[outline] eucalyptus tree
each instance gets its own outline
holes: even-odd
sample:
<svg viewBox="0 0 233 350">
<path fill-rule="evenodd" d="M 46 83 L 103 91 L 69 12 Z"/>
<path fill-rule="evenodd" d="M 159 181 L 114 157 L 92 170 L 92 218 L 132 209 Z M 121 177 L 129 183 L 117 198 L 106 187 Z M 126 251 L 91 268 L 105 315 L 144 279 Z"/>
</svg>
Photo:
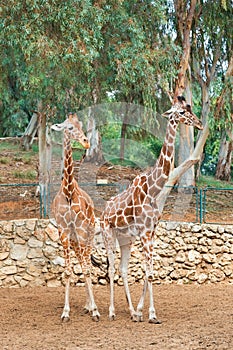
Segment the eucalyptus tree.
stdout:
<svg viewBox="0 0 233 350">
<path fill-rule="evenodd" d="M 89 1 L 81 1 L 69 0 L 65 2 L 57 1 L 32 0 L 22 1 L 11 0 L 2 4 L 2 18 L 0 34 L 1 46 L 1 70 L 3 79 L 0 86 L 2 99 L 2 119 L 11 124 L 9 116 L 23 109 L 30 115 L 37 107 L 39 102 L 43 112 L 56 110 L 57 115 L 62 114 L 71 109 L 89 105 L 92 100 L 92 90 L 96 75 L 96 70 L 94 62 L 98 57 L 103 44 L 101 30 L 105 21 L 103 11 Z"/>
<path fill-rule="evenodd" d="M 108 89 L 111 94 L 110 102 L 122 102 L 138 104 L 154 111 L 156 110 L 156 103 L 162 91 L 162 87 L 175 77 L 176 72 L 174 63 L 178 60 L 178 49 L 167 34 L 165 30 L 167 23 L 166 10 L 164 1 L 137 1 L 128 0 L 128 1 L 119 2 L 114 6 L 106 5 L 108 21 L 104 31 L 104 46 L 98 64 L 102 67 L 106 64 L 105 75 L 105 79 L 109 79 Z M 135 132 L 135 128 L 131 125 L 128 114 L 126 109 L 121 131 L 121 141 L 120 158 L 124 158 L 124 144 L 126 137 L 130 137 Z M 146 113 L 144 123 L 149 124 L 154 123 L 153 117 L 148 119 L 148 113 Z M 98 97 L 97 101 L 101 101 Z"/>
<path fill-rule="evenodd" d="M 213 101 L 216 101 L 216 94 L 214 90 L 214 84 L 217 78 L 223 79 L 227 65 L 232 49 L 232 37 L 231 33 L 232 13 L 232 8 L 229 0 L 224 1 L 218 0 L 214 2 L 210 0 L 174 0 L 172 5 L 171 1 L 166 2 L 170 5 L 170 17 L 171 27 L 175 33 L 175 42 L 182 47 L 182 52 L 178 68 L 177 80 L 172 90 L 172 96 L 176 97 L 178 93 L 184 92 L 189 103 L 194 100 L 194 111 L 201 111 L 203 123 L 205 124 L 204 130 L 201 134 L 202 139 L 206 140 L 209 133 L 209 118 L 215 107 Z M 193 150 L 193 134 L 182 125 L 180 132 L 179 164 L 181 164 Z M 183 185 L 190 185 L 194 183 L 194 174 L 193 169 L 184 175 L 179 182 Z"/>
<path fill-rule="evenodd" d="M 232 121 L 230 122 L 232 112 L 230 107 L 232 99 L 232 91 L 230 87 L 230 79 L 232 83 L 232 65 L 233 43 L 232 35 L 233 15 L 233 8 L 230 0 L 223 1 L 221 0 L 215 2 L 206 0 L 199 3 L 197 14 L 197 18 L 194 23 L 192 35 L 192 70 L 193 76 L 201 88 L 201 103 L 202 119 L 206 126 L 205 131 L 210 125 L 210 137 L 212 140 L 219 134 L 223 141 L 226 139 L 226 129 L 232 133 Z M 225 151 L 225 162 L 228 153 L 231 148 L 231 143 L 229 142 Z M 228 169 L 228 175 L 225 177 L 229 179 L 229 171 L 230 167 L 228 163 L 225 169 Z M 222 169 L 221 178 L 224 178 L 224 169 Z M 222 155 L 222 151 L 223 147 L 219 147 Z M 222 130 L 217 130 L 220 125 Z M 219 164 L 224 163 L 222 159 Z M 216 102 L 219 96 L 219 103 Z M 221 106 L 221 114 L 220 111 L 220 104 Z"/>
<path fill-rule="evenodd" d="M 215 175 L 217 179 L 222 180 L 230 181 L 231 179 L 232 162 L 233 148 L 233 97 L 233 54 L 228 62 L 228 67 L 223 81 L 221 81 L 221 88 L 220 93 L 216 101 L 216 107 L 214 113 L 215 127 L 215 131 L 217 128 L 221 130 L 220 146 L 219 149 L 218 160 L 216 168 L 216 173 Z"/>
<path fill-rule="evenodd" d="M 197 9 L 197 0 L 174 0 L 174 28 L 176 32 L 176 37 L 175 42 L 182 47 L 182 51 L 179 63 L 177 76 L 176 78 L 174 90 L 173 99 L 176 100 L 178 95 L 185 93 L 187 102 L 191 105 L 192 103 L 192 94 L 190 70 L 190 56 L 192 43 L 190 39 L 191 37 L 192 29 Z M 182 164 L 194 150 L 194 132 L 193 128 L 189 128 L 184 124 L 180 126 L 180 140 L 178 158 L 178 164 Z M 192 165 L 180 178 L 178 183 L 182 186 L 191 186 L 195 184 L 194 173 L 194 168 Z"/>
<path fill-rule="evenodd" d="M 190 28 L 186 22 L 189 18 L 189 12 L 193 13 L 192 23 L 189 40 L 187 42 L 190 47 L 190 54 L 185 55 L 185 49 L 188 46 L 183 45 L 183 52 L 180 62 L 189 63 L 186 66 L 187 70 L 180 64 L 177 83 L 174 86 L 184 88 L 185 84 L 179 84 L 180 81 L 186 83 L 191 81 L 196 91 L 197 81 L 201 90 L 201 102 L 198 107 L 197 103 L 200 99 L 195 95 L 193 96 L 195 100 L 197 108 L 202 111 L 202 117 L 204 125 L 204 129 L 198 138 L 194 150 L 189 153 L 189 157 L 173 170 L 170 175 L 167 185 L 162 191 L 157 199 L 158 205 L 161 211 L 172 186 L 177 183 L 183 174 L 192 166 L 200 160 L 206 141 L 209 131 L 209 120 L 208 115 L 210 111 L 211 100 L 210 93 L 214 94 L 212 88 L 217 74 L 223 77 L 223 70 L 220 68 L 225 65 L 227 57 L 231 51 L 232 46 L 228 44 L 233 39 L 229 32 L 231 27 L 232 13 L 232 8 L 229 1 L 205 1 L 199 0 L 195 3 L 195 1 L 174 1 L 176 12 L 176 16 L 174 16 L 175 21 L 183 28 L 183 34 L 180 38 L 177 36 L 178 43 L 184 43 L 185 33 L 185 28 Z M 183 206 L 184 212 L 188 205 L 187 200 Z M 192 12 L 192 7 L 195 4 L 195 10 Z M 187 61 L 182 60 L 186 57 Z"/>
</svg>

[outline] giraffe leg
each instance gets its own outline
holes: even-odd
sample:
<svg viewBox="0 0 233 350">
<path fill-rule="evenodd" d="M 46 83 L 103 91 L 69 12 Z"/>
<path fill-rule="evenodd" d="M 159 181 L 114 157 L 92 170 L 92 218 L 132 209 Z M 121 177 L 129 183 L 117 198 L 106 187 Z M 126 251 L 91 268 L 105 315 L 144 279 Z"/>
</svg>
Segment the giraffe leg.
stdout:
<svg viewBox="0 0 233 350">
<path fill-rule="evenodd" d="M 69 315 L 70 311 L 69 298 L 70 282 L 70 278 L 68 275 L 66 278 L 65 295 L 65 302 L 63 310 L 61 317 L 62 321 L 65 322 L 69 321 L 70 319 Z"/>
<path fill-rule="evenodd" d="M 161 321 L 158 320 L 156 314 L 154 306 L 153 295 L 153 287 L 151 279 L 150 281 L 148 281 L 149 298 L 150 305 L 149 306 L 149 323 L 157 324 L 161 324 Z"/>
<path fill-rule="evenodd" d="M 94 299 L 93 289 L 91 277 L 91 262 L 90 257 L 91 251 L 87 250 L 86 255 L 84 252 L 84 260 L 80 260 L 80 262 L 84 276 L 85 280 L 85 284 L 87 300 L 84 309 L 87 313 L 91 313 L 92 315 L 92 320 L 95 321 L 99 321 L 100 317 L 100 315 Z"/>
<path fill-rule="evenodd" d="M 70 317 L 69 318 L 70 309 L 69 300 L 70 282 L 70 278 L 72 271 L 72 269 L 70 259 L 70 242 L 68 236 L 66 232 L 61 232 L 60 230 L 59 235 L 60 233 L 60 239 L 64 250 L 65 262 L 66 267 L 65 268 L 65 301 L 63 311 L 61 317 L 62 321 L 65 322 L 69 321 Z"/>
<path fill-rule="evenodd" d="M 87 285 L 87 283 L 85 283 L 86 295 L 86 303 L 84 307 L 84 311 L 87 315 L 90 311 L 91 309 L 91 304 L 89 292 Z"/>
<path fill-rule="evenodd" d="M 116 316 L 115 312 L 114 299 L 114 284 L 115 266 L 114 268 L 115 253 L 111 250 L 112 251 L 108 251 L 109 269 L 108 269 L 110 284 L 110 298 L 109 315 L 109 319 L 111 320 L 115 320 Z"/>
<path fill-rule="evenodd" d="M 86 304 L 85 309 L 92 314 L 92 320 L 95 321 L 99 321 L 100 317 L 100 314 L 97 307 L 94 299 L 92 283 L 90 274 L 85 276 L 86 283 L 87 299 L 87 303 L 89 304 Z"/>
<path fill-rule="evenodd" d="M 144 303 L 147 290 L 148 288 L 149 294 L 149 323 L 160 324 L 161 322 L 157 319 L 154 305 L 153 290 L 153 284 L 152 284 L 154 272 L 153 274 L 153 237 L 154 233 L 152 232 L 147 232 L 147 234 L 142 236 L 141 239 L 146 266 L 146 273 L 143 290 L 142 294 L 137 307 L 137 315 L 138 321 L 142 321 L 143 319 L 142 310 L 143 312 Z"/>
<path fill-rule="evenodd" d="M 132 321 L 133 320 L 135 320 L 136 315 L 132 302 L 129 288 L 128 281 L 128 266 L 131 250 L 131 244 L 123 244 L 125 245 L 120 245 L 121 255 L 120 267 L 120 271 L 122 278 L 124 286 L 126 298 L 128 303 L 130 313 Z"/>
<path fill-rule="evenodd" d="M 149 281 L 147 277 L 147 275 L 144 282 L 143 291 L 137 307 L 137 321 L 139 321 L 139 322 L 143 321 L 143 315 L 142 313 L 144 305 L 145 298 L 147 290 L 148 288 L 149 292 L 149 323 L 159 324 L 161 323 L 157 318 L 154 306 L 153 293 L 153 287 L 152 280 Z"/>
<path fill-rule="evenodd" d="M 148 286 L 148 282 L 147 278 L 145 278 L 143 287 L 143 291 L 138 304 L 137 306 L 137 310 L 136 314 L 135 321 L 140 322 L 144 321 L 143 320 L 143 313 L 144 303 L 147 291 Z"/>
<path fill-rule="evenodd" d="M 94 299 L 92 283 L 91 278 L 91 248 L 87 242 L 85 242 L 85 244 L 78 243 L 72 241 L 72 246 L 75 252 L 81 266 L 83 274 L 85 279 L 86 299 L 86 303 L 84 307 L 85 314 L 86 313 L 91 313 L 92 315 L 92 319 L 95 321 L 99 321 L 100 315 Z"/>
<path fill-rule="evenodd" d="M 110 283 L 110 298 L 109 315 L 109 319 L 111 320 L 115 320 L 116 316 L 115 312 L 114 299 L 114 280 L 115 270 L 114 263 L 115 259 L 116 241 L 116 237 L 114 233 L 110 228 L 105 228 L 103 231 L 103 237 L 108 258 L 109 265 L 108 270 L 109 277 Z"/>
</svg>

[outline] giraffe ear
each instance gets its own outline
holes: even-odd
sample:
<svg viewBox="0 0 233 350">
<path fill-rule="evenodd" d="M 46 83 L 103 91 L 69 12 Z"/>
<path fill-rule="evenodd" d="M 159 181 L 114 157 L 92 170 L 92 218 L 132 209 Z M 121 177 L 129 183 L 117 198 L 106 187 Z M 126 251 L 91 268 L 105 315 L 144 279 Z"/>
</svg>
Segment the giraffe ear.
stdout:
<svg viewBox="0 0 233 350">
<path fill-rule="evenodd" d="M 60 123 L 62 124 L 54 124 L 51 126 L 51 130 L 60 131 L 62 131 L 65 127 L 64 123 Z"/>
<path fill-rule="evenodd" d="M 173 114 L 176 110 L 176 109 L 173 105 L 172 108 L 162 114 L 163 117 L 168 118 L 169 118 L 171 114 Z"/>
</svg>

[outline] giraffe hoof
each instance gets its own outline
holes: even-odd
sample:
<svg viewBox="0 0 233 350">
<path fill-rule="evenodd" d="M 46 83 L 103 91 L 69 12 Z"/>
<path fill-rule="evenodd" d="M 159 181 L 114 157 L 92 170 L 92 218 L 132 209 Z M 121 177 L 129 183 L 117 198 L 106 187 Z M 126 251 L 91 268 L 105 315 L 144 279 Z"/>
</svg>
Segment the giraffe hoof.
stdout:
<svg viewBox="0 0 233 350">
<path fill-rule="evenodd" d="M 116 317 L 115 315 L 111 315 L 110 317 L 109 315 L 109 320 L 112 321 L 113 321 L 117 318 Z"/>
<path fill-rule="evenodd" d="M 94 315 L 93 317 L 92 315 L 92 320 L 95 322 L 99 322 L 100 318 L 100 315 Z"/>
<path fill-rule="evenodd" d="M 65 323 L 69 322 L 70 320 L 69 316 L 65 316 L 61 318 L 62 322 Z"/>
<path fill-rule="evenodd" d="M 149 319 L 149 323 L 155 324 L 159 324 L 163 323 L 156 318 L 151 318 L 153 319 Z"/>
<path fill-rule="evenodd" d="M 84 313 L 84 314 L 88 314 L 89 313 L 89 309 L 85 308 L 83 309 Z"/>
<path fill-rule="evenodd" d="M 141 314 L 140 316 L 136 314 L 131 317 L 131 318 L 133 322 L 143 322 L 143 317 Z"/>
</svg>

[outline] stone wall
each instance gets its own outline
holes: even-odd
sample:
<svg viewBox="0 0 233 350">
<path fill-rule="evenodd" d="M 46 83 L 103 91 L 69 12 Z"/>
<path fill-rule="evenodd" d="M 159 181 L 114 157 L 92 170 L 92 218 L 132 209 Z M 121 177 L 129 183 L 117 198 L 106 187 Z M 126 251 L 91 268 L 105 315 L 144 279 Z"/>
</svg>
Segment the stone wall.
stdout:
<svg viewBox="0 0 233 350">
<path fill-rule="evenodd" d="M 155 283 L 205 283 L 218 282 L 233 283 L 233 225 L 203 225 L 188 223 L 161 222 L 156 232 L 154 255 L 155 279 Z M 32 219 L 28 220 L 0 221 L 0 287 L 12 287 L 41 286 L 56 287 L 64 284 L 64 264 L 63 251 L 59 242 L 57 230 L 48 220 Z M 141 263 L 141 253 L 140 242 L 136 241 L 132 251 L 130 263 L 129 283 L 142 282 L 143 276 L 143 263 Z M 96 240 L 97 247 L 93 252 L 96 259 L 102 263 L 102 270 L 93 267 L 93 283 L 106 284 L 105 276 L 106 270 L 106 255 L 101 240 L 101 236 L 97 235 Z M 72 280 L 72 285 L 82 285 L 84 280 L 80 266 L 77 260 L 73 254 L 72 261 L 74 266 Z M 120 276 L 116 274 L 115 281 L 119 284 L 123 284 Z"/>
</svg>

